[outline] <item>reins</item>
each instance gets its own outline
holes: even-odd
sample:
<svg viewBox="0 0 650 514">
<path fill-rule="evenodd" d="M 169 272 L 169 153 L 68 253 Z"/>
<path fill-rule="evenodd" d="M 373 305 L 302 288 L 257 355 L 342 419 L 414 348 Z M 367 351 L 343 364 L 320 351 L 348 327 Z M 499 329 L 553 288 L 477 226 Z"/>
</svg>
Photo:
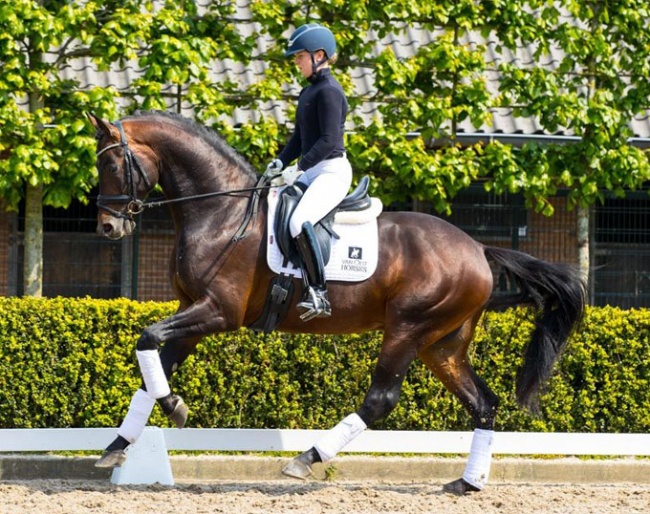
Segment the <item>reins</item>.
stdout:
<svg viewBox="0 0 650 514">
<path fill-rule="evenodd" d="M 121 141 L 107 146 L 95 153 L 98 158 L 107 151 L 120 147 L 123 149 L 129 194 L 113 195 L 98 195 L 97 200 L 98 208 L 107 212 L 114 216 L 125 219 L 134 225 L 133 216 L 142 213 L 145 209 L 174 203 L 211 198 L 221 196 L 238 196 L 248 197 L 248 203 L 243 220 L 232 239 L 234 242 L 244 239 L 247 235 L 251 220 L 256 219 L 259 210 L 260 192 L 268 190 L 273 186 L 269 185 L 270 179 L 262 175 L 258 178 L 256 185 L 252 187 L 207 193 L 171 199 L 144 201 L 138 199 L 134 177 L 134 171 L 137 171 L 149 189 L 152 185 L 140 161 L 128 145 L 125 132 L 121 122 L 117 121 L 113 123 L 119 130 Z M 121 212 L 109 207 L 107 203 L 127 203 L 125 212 Z M 242 193 L 249 193 L 245 196 Z"/>
<path fill-rule="evenodd" d="M 238 193 L 247 193 L 270 189 L 272 186 L 257 186 L 253 187 L 223 191 L 220 191 L 171 199 L 153 200 L 141 202 L 143 208 L 159 207 L 167 204 L 178 203 L 186 201 L 204 199 L 219 196 L 239 196 Z"/>
<path fill-rule="evenodd" d="M 249 201 L 247 206 L 245 215 L 242 223 L 235 234 L 231 239 L 235 242 L 245 238 L 247 234 L 247 229 L 250 224 L 251 220 L 256 219 L 259 209 L 259 202 L 261 198 L 260 191 L 266 191 L 275 186 L 267 185 L 269 181 L 263 174 L 258 180 L 254 187 L 208 193 L 172 199 L 156 200 L 141 202 L 141 209 L 138 213 L 143 211 L 146 208 L 156 207 L 168 204 L 193 200 L 197 200 L 220 196 L 238 196 L 239 193 L 252 193 L 248 197 Z"/>
</svg>

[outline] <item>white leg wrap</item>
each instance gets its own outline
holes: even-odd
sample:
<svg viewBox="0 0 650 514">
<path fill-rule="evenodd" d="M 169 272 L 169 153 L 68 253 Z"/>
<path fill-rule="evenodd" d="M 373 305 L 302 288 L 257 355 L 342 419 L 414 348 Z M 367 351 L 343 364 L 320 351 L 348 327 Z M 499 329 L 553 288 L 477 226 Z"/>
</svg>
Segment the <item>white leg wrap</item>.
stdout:
<svg viewBox="0 0 650 514">
<path fill-rule="evenodd" d="M 477 488 L 482 489 L 487 483 L 490 471 L 492 454 L 492 448 L 494 437 L 494 431 L 490 430 L 475 429 L 471 446 L 470 453 L 466 467 L 462 477 L 465 481 Z"/>
<path fill-rule="evenodd" d="M 153 409 L 155 405 L 155 400 L 148 395 L 144 390 L 138 389 L 133 396 L 127 413 L 122 423 L 118 429 L 118 435 L 124 438 L 132 444 L 138 439 L 146 425 Z"/>
<path fill-rule="evenodd" d="M 151 398 L 156 399 L 162 398 L 170 394 L 170 388 L 163 370 L 159 354 L 157 350 L 143 350 L 145 351 L 136 350 L 136 354 L 139 365 L 148 394 Z"/>
<path fill-rule="evenodd" d="M 332 459 L 350 442 L 366 429 L 367 427 L 361 418 L 355 413 L 348 416 L 327 433 L 322 439 L 317 442 L 314 446 L 321 458 L 322 462 L 326 462 Z"/>
</svg>

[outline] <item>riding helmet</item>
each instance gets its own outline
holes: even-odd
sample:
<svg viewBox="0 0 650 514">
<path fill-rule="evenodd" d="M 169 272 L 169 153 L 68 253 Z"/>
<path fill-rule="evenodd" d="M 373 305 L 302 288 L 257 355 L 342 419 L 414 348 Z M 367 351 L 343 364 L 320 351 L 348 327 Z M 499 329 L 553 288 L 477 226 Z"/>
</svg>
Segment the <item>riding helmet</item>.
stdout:
<svg viewBox="0 0 650 514">
<path fill-rule="evenodd" d="M 299 27 L 291 36 L 289 40 L 289 46 L 285 53 L 285 57 L 293 55 L 301 51 L 306 51 L 312 53 L 322 49 L 326 54 L 327 58 L 332 58 L 336 52 L 336 43 L 333 33 L 327 28 L 317 23 L 309 23 Z"/>
</svg>

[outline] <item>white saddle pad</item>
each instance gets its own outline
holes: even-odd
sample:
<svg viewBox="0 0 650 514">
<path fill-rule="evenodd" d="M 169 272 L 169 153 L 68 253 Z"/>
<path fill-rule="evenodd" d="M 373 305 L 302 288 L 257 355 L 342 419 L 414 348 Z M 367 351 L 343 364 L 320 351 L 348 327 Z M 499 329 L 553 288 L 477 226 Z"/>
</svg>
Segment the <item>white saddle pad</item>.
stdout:
<svg viewBox="0 0 650 514">
<path fill-rule="evenodd" d="M 327 281 L 344 281 L 353 282 L 366 280 L 373 274 L 377 267 L 378 253 L 378 235 L 377 220 L 375 216 L 371 221 L 364 223 L 344 224 L 335 222 L 334 229 L 341 239 L 332 239 L 330 260 L 325 269 L 325 276 Z M 285 188 L 281 187 L 271 189 L 268 196 L 268 214 L 267 263 L 274 273 L 284 273 L 301 278 L 302 274 L 300 268 L 294 268 L 290 262 L 286 261 L 276 241 L 274 229 L 274 221 L 280 193 Z"/>
</svg>

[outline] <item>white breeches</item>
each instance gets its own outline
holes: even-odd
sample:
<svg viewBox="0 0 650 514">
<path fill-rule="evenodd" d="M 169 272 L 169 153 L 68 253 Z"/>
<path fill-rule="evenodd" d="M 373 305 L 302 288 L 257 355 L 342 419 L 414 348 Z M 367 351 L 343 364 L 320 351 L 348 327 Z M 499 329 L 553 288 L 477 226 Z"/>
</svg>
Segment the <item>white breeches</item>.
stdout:
<svg viewBox="0 0 650 514">
<path fill-rule="evenodd" d="M 352 180 L 352 167 L 345 156 L 337 158 L 326 160 L 305 171 L 298 181 L 309 186 L 297 206 L 290 220 L 290 228 L 291 236 L 295 238 L 302 230 L 303 224 L 308 221 L 315 224 L 326 215 L 344 199 L 350 188 Z"/>
</svg>

